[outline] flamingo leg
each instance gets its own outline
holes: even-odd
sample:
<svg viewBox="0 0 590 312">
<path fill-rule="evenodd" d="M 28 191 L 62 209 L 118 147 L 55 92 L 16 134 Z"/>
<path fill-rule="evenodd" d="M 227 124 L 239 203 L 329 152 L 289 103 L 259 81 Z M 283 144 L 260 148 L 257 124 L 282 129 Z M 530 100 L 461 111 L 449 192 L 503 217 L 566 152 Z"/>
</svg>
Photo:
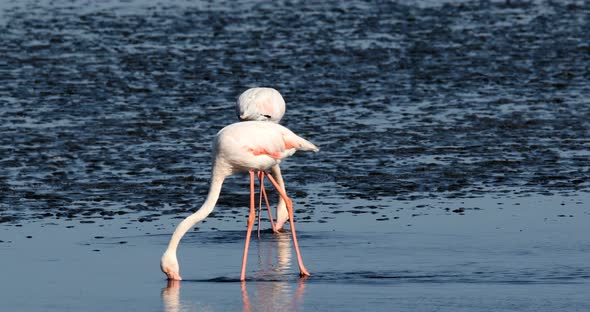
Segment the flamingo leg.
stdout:
<svg viewBox="0 0 590 312">
<path fill-rule="evenodd" d="M 285 193 L 280 187 L 272 176 L 267 172 L 265 173 L 273 185 L 279 193 L 281 197 L 285 201 L 289 216 L 289 221 L 293 239 L 293 243 L 295 247 L 301 277 L 306 276 L 310 276 L 310 274 L 304 266 L 302 258 L 300 252 L 297 239 L 296 234 L 293 216 L 293 211 L 292 202 Z"/>
<path fill-rule="evenodd" d="M 254 180 L 254 171 L 250 169 L 250 211 L 247 223 L 248 227 L 247 226 L 247 231 L 245 244 L 243 257 L 242 268 L 240 278 L 241 282 L 245 280 L 245 275 L 247 260 L 249 246 L 253 224 L 255 220 L 255 203 Z"/>
<path fill-rule="evenodd" d="M 264 187 L 262 183 L 261 178 L 262 173 L 259 171 L 257 171 L 257 175 L 259 180 L 260 187 L 259 196 L 259 200 L 257 214 L 257 236 L 259 240 L 260 238 L 260 223 L 262 204 L 263 191 L 263 187 Z"/>
<path fill-rule="evenodd" d="M 278 233 L 278 231 L 275 224 L 273 219 L 271 210 L 266 191 L 265 192 L 264 183 L 264 173 L 261 171 L 259 171 L 259 177 L 261 189 L 261 195 L 263 195 L 265 200 L 266 205 L 272 229 L 274 233 Z"/>
</svg>

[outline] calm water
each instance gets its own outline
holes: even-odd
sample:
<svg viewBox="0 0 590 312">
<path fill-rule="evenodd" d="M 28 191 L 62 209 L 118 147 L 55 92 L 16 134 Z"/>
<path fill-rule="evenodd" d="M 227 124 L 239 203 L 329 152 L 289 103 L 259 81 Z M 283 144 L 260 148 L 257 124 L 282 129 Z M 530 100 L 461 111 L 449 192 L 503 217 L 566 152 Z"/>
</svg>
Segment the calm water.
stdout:
<svg viewBox="0 0 590 312">
<path fill-rule="evenodd" d="M 513 311 L 588 311 L 588 302 L 581 294 L 589 285 L 588 199 L 590 187 L 590 4 L 580 1 L 487 1 L 363 2 L 357 1 L 281 2 L 117 1 L 0 1 L 0 265 L 20 268 L 1 272 L 16 283 L 3 285 L 2 300 L 12 310 L 120 310 L 135 306 L 143 310 L 273 310 L 277 301 L 293 310 L 386 310 Z M 288 237 L 264 235 L 257 245 L 260 262 L 252 261 L 252 277 L 246 288 L 234 282 L 243 235 L 247 200 L 245 175 L 229 179 L 215 213 L 183 242 L 181 262 L 186 280 L 179 288 L 166 288 L 156 264 L 177 220 L 199 206 L 208 188 L 211 137 L 223 126 L 237 120 L 232 105 L 241 92 L 256 85 L 278 88 L 288 104 L 284 124 L 322 148 L 318 154 L 299 153 L 284 163 L 284 175 L 295 204 L 306 264 L 315 275 L 301 284 L 291 268 L 275 262 L 284 257 Z M 30 301 L 30 293 L 42 294 Z"/>
<path fill-rule="evenodd" d="M 512 200 L 485 196 L 475 199 L 420 200 L 407 202 L 391 202 L 397 210 L 398 220 L 376 222 L 371 214 L 342 214 L 327 223 L 307 223 L 298 226 L 303 257 L 312 276 L 300 281 L 289 236 L 264 233 L 252 242 L 246 284 L 238 282 L 244 236 L 244 224 L 209 220 L 221 230 L 201 230 L 189 233 L 181 245 L 179 256 L 184 281 L 177 285 L 168 285 L 157 267 L 176 220 L 166 220 L 161 225 L 137 224 L 130 215 L 83 225 L 74 220 L 55 223 L 48 220 L 25 223 L 22 227 L 0 227 L 0 265 L 4 282 L 0 284 L 1 308 L 12 311 L 129 311 L 278 311 L 465 311 L 589 311 L 588 293 L 590 289 L 590 244 L 588 237 L 589 209 L 577 201 L 588 202 L 588 197 L 575 196 L 525 197 Z M 480 206 L 480 210 L 468 209 L 464 214 L 414 207 L 426 203 L 439 207 Z M 352 209 L 358 202 L 343 202 L 342 209 Z M 317 206 L 319 215 L 329 215 L 325 206 Z"/>
</svg>

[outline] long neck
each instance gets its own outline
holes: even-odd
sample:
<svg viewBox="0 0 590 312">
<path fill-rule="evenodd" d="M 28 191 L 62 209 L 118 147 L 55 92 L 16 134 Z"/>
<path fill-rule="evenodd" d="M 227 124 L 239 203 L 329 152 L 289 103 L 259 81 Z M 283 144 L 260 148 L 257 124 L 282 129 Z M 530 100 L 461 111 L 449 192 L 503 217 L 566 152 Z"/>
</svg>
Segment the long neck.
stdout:
<svg viewBox="0 0 590 312">
<path fill-rule="evenodd" d="M 223 174 L 214 166 L 211 179 L 209 192 L 205 201 L 201 207 L 194 213 L 183 220 L 177 227 L 173 234 L 168 246 L 167 251 L 175 253 L 181 239 L 187 231 L 197 223 L 206 218 L 213 210 L 219 197 L 223 183 L 227 175 Z"/>
</svg>

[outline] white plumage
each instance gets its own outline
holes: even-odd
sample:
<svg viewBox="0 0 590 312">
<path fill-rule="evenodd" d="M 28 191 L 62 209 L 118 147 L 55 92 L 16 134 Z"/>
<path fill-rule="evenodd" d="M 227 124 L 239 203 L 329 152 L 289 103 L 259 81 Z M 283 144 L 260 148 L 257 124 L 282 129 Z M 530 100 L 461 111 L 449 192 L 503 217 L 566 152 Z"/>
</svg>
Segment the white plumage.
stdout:
<svg viewBox="0 0 590 312">
<path fill-rule="evenodd" d="M 243 92 L 239 97 L 236 103 L 236 112 L 240 121 L 271 121 L 275 123 L 279 123 L 285 112 L 285 101 L 279 92 L 272 88 L 266 88 L 258 87 L 256 88 L 251 88 Z"/>
</svg>

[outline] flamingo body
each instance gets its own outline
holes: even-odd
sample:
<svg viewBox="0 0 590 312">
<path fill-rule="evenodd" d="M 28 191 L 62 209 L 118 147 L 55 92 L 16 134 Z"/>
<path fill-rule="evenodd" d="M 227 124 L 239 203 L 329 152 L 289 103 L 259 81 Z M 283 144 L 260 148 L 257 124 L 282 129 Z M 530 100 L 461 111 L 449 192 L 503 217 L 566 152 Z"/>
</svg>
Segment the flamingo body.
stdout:
<svg viewBox="0 0 590 312">
<path fill-rule="evenodd" d="M 258 170 L 266 170 L 280 163 L 282 159 L 286 158 L 294 154 L 296 150 L 318 151 L 317 147 L 309 142 L 299 137 L 285 127 L 278 124 L 263 122 L 250 121 L 250 122 L 235 123 L 224 128 L 217 134 L 214 145 L 214 152 L 216 155 L 216 160 L 227 162 L 233 173 L 244 172 L 255 169 Z"/>
</svg>

